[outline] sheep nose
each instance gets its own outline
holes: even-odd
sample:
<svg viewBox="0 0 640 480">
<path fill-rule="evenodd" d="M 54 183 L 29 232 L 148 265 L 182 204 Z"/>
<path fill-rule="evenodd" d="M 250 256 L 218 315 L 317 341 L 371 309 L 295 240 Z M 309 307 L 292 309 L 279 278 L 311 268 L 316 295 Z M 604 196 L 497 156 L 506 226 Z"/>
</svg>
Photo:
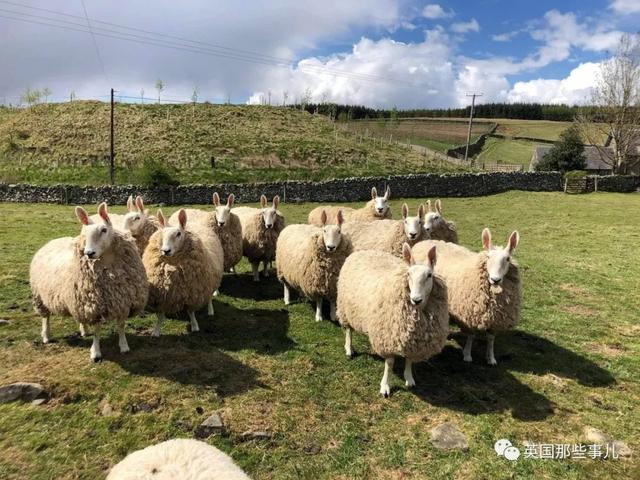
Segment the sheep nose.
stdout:
<svg viewBox="0 0 640 480">
<path fill-rule="evenodd" d="M 502 279 L 497 277 L 490 277 L 490 283 L 492 284 L 496 284 L 500 283 Z"/>
<path fill-rule="evenodd" d="M 95 251 L 93 250 L 85 250 L 84 252 L 86 256 L 90 258 L 94 258 L 95 256 Z"/>
<path fill-rule="evenodd" d="M 410 235 L 409 235 L 411 239 L 415 239 L 415 238 L 417 235 L 417 233 L 410 233 Z"/>
<path fill-rule="evenodd" d="M 383 212 L 383 208 L 377 208 L 378 213 L 382 213 Z"/>
<path fill-rule="evenodd" d="M 330 251 L 334 251 L 336 247 L 334 246 L 327 246 L 327 250 Z"/>
<path fill-rule="evenodd" d="M 273 228 L 272 227 L 272 224 L 266 224 L 266 228 L 269 229 Z"/>
<path fill-rule="evenodd" d="M 420 304 L 422 302 L 422 298 L 411 298 L 412 302 L 416 305 Z"/>
<path fill-rule="evenodd" d="M 171 254 L 171 249 L 169 248 L 165 249 L 162 249 L 162 251 L 163 255 L 170 256 Z"/>
</svg>

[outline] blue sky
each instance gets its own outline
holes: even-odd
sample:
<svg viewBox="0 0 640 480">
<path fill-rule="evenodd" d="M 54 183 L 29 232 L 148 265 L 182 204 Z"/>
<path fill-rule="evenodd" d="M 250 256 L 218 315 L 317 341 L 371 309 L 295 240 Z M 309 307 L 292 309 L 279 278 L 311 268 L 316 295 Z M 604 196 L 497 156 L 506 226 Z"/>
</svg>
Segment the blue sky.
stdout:
<svg viewBox="0 0 640 480">
<path fill-rule="evenodd" d="M 313 100 L 400 108 L 465 106 L 468 91 L 483 92 L 485 101 L 529 101 L 579 103 L 588 101 L 601 62 L 609 58 L 623 32 L 636 32 L 640 23 L 640 0 L 518 1 L 314 0 L 192 0 L 184 3 L 171 0 L 84 0 L 96 40 L 91 35 L 80 2 L 57 0 L 0 0 L 0 63 L 8 67 L 0 77 L 0 98 L 15 103 L 25 88 L 51 88 L 54 98 L 67 98 L 72 90 L 78 98 L 103 98 L 112 86 L 124 95 L 139 96 L 141 90 L 153 98 L 156 78 L 165 82 L 164 98 L 188 99 L 197 86 L 200 99 L 256 103 L 267 100 L 270 91 L 272 103 L 291 102 L 308 95 Z M 150 37 L 139 29 L 164 35 L 153 37 L 154 46 L 140 41 Z M 167 35 L 183 39 L 179 49 L 166 46 L 178 42 Z M 238 61 L 238 56 L 248 56 L 250 61 Z M 210 45 L 223 46 L 222 53 Z"/>
</svg>

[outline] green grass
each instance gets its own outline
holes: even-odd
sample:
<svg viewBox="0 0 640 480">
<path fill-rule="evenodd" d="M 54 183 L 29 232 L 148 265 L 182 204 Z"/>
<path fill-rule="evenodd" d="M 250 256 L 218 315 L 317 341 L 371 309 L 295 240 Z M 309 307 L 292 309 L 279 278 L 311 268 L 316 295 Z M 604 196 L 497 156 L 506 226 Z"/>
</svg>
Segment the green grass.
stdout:
<svg viewBox="0 0 640 480">
<path fill-rule="evenodd" d="M 238 276 L 228 275 L 215 302 L 216 316 L 213 322 L 200 312 L 201 333 L 188 334 L 185 320 L 167 320 L 161 339 L 150 338 L 153 317 L 131 319 L 127 331 L 132 352 L 120 356 L 112 327 L 102 343 L 103 363 L 88 362 L 90 339 L 77 338 L 71 319 L 52 319 L 52 335 L 57 342 L 44 346 L 39 341 L 40 322 L 31 311 L 27 267 L 34 252 L 50 238 L 79 232 L 71 206 L 0 204 L 0 317 L 12 322 L 0 327 L 0 385 L 15 381 L 40 381 L 53 395 L 47 404 L 38 407 L 17 403 L 0 405 L 0 479 L 97 479 L 130 451 L 173 437 L 193 437 L 193 429 L 212 411 L 221 411 L 228 431 L 206 440 L 227 452 L 255 479 L 489 479 L 500 478 L 637 479 L 640 473 L 637 460 L 504 460 L 492 451 L 496 439 L 507 438 L 522 448 L 524 441 L 573 444 L 584 440 L 581 431 L 586 424 L 606 431 L 639 452 L 640 334 L 637 317 L 640 305 L 640 234 L 628 213 L 640 209 L 640 195 L 598 193 L 573 197 L 559 193 L 512 192 L 483 198 L 445 199 L 445 214 L 457 222 L 462 244 L 479 249 L 481 227 L 491 226 L 496 242 L 502 243 L 514 228 L 522 233 L 517 256 L 524 276 L 523 320 L 516 330 L 496 340 L 497 368 L 482 364 L 484 341 L 478 341 L 473 365 L 463 364 L 459 336 L 455 333 L 442 354 L 416 367 L 417 390 L 404 389 L 399 361 L 392 380 L 393 396 L 383 400 L 377 392 L 384 364 L 371 353 L 365 336 L 353 337 L 359 355 L 351 361 L 344 358 L 341 328 L 329 322 L 315 323 L 312 306 L 302 302 L 284 308 L 279 284 L 272 278 L 256 289 L 244 263 Z M 428 438 L 431 427 L 452 420 L 469 437 L 469 452 L 446 453 L 433 449 Z M 290 223 L 303 221 L 314 204 L 281 206 Z M 243 442 L 239 435 L 248 429 L 269 430 L 272 440 Z M 107 397 L 117 415 L 101 417 L 98 404 Z M 153 412 L 134 411 L 141 401 L 154 406 Z M 393 200 L 396 216 L 402 201 Z M 419 201 L 407 200 L 412 210 Z"/>
<path fill-rule="evenodd" d="M 535 147 L 539 145 L 538 143 L 524 140 L 515 140 L 492 137 L 488 137 L 485 142 L 481 151 L 476 158 L 477 163 L 491 163 L 514 164 L 519 164 L 523 165 L 525 170 L 528 170 Z"/>
<path fill-rule="evenodd" d="M 571 125 L 571 122 L 549 121 L 541 120 L 497 119 L 498 127 L 496 133 L 503 134 L 509 136 L 517 136 L 556 141 L 559 137 L 560 133 Z"/>
</svg>

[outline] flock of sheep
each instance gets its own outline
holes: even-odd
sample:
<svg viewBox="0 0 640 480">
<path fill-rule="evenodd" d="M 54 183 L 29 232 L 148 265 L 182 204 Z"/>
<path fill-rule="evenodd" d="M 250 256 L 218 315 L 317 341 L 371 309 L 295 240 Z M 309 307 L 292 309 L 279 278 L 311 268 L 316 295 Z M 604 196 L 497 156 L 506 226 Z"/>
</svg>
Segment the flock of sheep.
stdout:
<svg viewBox="0 0 640 480">
<path fill-rule="evenodd" d="M 353 357 L 352 330 L 368 335 L 372 351 L 386 360 L 379 392 L 386 397 L 390 394 L 389 378 L 396 356 L 405 358 L 404 376 L 407 388 L 416 386 L 411 366 L 441 352 L 447 340 L 450 319 L 468 336 L 463 352 L 464 362 L 472 362 L 471 349 L 475 334 L 482 333 L 487 337 L 486 362 L 495 366 L 494 334 L 515 327 L 520 317 L 522 290 L 518 268 L 512 257 L 520 238 L 514 230 L 504 248 L 493 245 L 489 229 L 485 228 L 481 236 L 483 249 L 479 253 L 458 245 L 456 225 L 443 217 L 441 200 L 420 206 L 412 217 L 406 204 L 402 205 L 402 218 L 394 221 L 389 204 L 390 189 L 381 197 L 373 187 L 371 200 L 360 209 L 329 206 L 317 207 L 308 214 L 308 224 L 286 225 L 276 195 L 270 205 L 264 195 L 260 199 L 261 208 L 235 207 L 233 193 L 223 205 L 217 192 L 213 194 L 214 210 L 181 209 L 167 219 L 160 209 L 156 216 L 149 215 L 142 198 L 128 198 L 128 214 L 109 214 L 106 203 L 99 204 L 97 215 L 89 216 L 81 206 L 74 210 L 82 226 L 79 236 L 54 239 L 37 251 L 31 263 L 30 278 L 35 311 L 42 317 L 42 341 L 50 341 L 49 318 L 52 314 L 74 317 L 84 337 L 89 326 L 94 330 L 90 359 L 100 361 L 100 333 L 105 321 L 116 321 L 121 353 L 129 352 L 125 331 L 126 318 L 146 310 L 157 314 L 152 335 L 159 336 L 165 316 L 187 311 L 193 332 L 200 330 L 195 312 L 207 305 L 209 317 L 214 315 L 212 299 L 218 293 L 224 273 L 232 272 L 243 256 L 251 263 L 254 282 L 269 274 L 271 262 L 276 261 L 277 277 L 284 287 L 284 303 L 290 305 L 292 289 L 316 303 L 315 321 L 323 320 L 322 301 L 329 302 L 331 319 L 338 322 L 345 331 L 345 354 Z"/>
</svg>

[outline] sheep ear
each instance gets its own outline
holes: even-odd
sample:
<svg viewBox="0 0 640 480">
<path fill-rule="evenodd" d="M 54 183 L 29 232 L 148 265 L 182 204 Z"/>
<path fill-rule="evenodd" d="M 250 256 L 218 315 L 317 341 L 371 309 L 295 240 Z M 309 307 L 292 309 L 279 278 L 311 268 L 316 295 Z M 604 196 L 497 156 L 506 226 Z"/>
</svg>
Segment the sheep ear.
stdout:
<svg viewBox="0 0 640 480">
<path fill-rule="evenodd" d="M 372 187 L 371 193 L 371 197 L 372 199 L 376 199 L 377 197 L 377 191 L 376 187 Z"/>
<path fill-rule="evenodd" d="M 433 211 L 432 208 L 431 200 L 429 198 L 426 203 L 426 207 L 428 212 L 432 212 Z"/>
<path fill-rule="evenodd" d="M 235 201 L 235 196 L 233 193 L 229 195 L 227 199 L 227 205 L 228 207 L 232 207 L 234 205 Z"/>
<path fill-rule="evenodd" d="M 137 208 L 140 213 L 144 213 L 145 208 L 144 203 L 142 196 L 137 196 L 135 201 L 136 205 Z"/>
<path fill-rule="evenodd" d="M 390 196 L 390 188 L 388 185 L 385 192 L 384 199 L 385 201 L 389 200 Z"/>
<path fill-rule="evenodd" d="M 111 225 L 111 221 L 108 214 L 107 205 L 104 201 L 99 205 L 98 209 L 98 213 L 99 215 L 107 225 Z"/>
<path fill-rule="evenodd" d="M 327 222 L 327 215 L 325 210 L 322 210 L 321 216 L 321 220 L 322 226 L 325 226 Z"/>
<path fill-rule="evenodd" d="M 157 217 L 158 221 L 161 226 L 161 227 L 165 228 L 167 225 L 166 219 L 161 209 L 159 209 L 157 213 Z"/>
<path fill-rule="evenodd" d="M 425 213 L 424 209 L 424 206 L 421 204 L 418 209 L 418 216 L 422 221 L 424 218 Z"/>
<path fill-rule="evenodd" d="M 511 253 L 515 250 L 519 243 L 519 235 L 518 231 L 513 231 L 508 240 L 507 247 L 507 248 L 510 254 Z"/>
<path fill-rule="evenodd" d="M 265 208 L 267 203 L 267 199 L 265 195 L 261 195 L 260 199 L 260 203 L 262 208 Z"/>
<path fill-rule="evenodd" d="M 410 266 L 414 264 L 414 260 L 412 255 L 411 248 L 408 243 L 404 242 L 402 250 L 403 258 L 406 264 Z"/>
<path fill-rule="evenodd" d="M 134 204 L 133 197 L 131 194 L 128 198 L 127 203 L 127 208 L 128 212 L 132 212 L 134 209 Z"/>
<path fill-rule="evenodd" d="M 409 213 L 407 204 L 405 202 L 402 206 L 402 216 L 405 220 L 406 219 Z"/>
<path fill-rule="evenodd" d="M 442 207 L 441 200 L 439 199 L 437 199 L 435 203 L 435 206 L 438 213 L 442 214 Z"/>
<path fill-rule="evenodd" d="M 482 232 L 482 244 L 485 250 L 487 250 L 491 249 L 492 244 L 491 239 L 491 233 L 489 229 L 490 228 L 484 228 Z"/>
<path fill-rule="evenodd" d="M 216 192 L 213 194 L 212 201 L 214 205 L 214 206 L 218 207 L 220 204 L 220 198 L 218 193 Z"/>
<path fill-rule="evenodd" d="M 436 245 L 432 246 L 428 253 L 427 258 L 428 262 L 426 263 L 433 268 L 435 266 L 436 260 Z"/>
<path fill-rule="evenodd" d="M 273 208 L 276 209 L 278 208 L 280 201 L 280 197 L 277 195 L 273 198 L 272 202 Z"/>
<path fill-rule="evenodd" d="M 343 215 L 342 210 L 338 210 L 337 215 L 337 222 L 338 226 L 342 226 L 344 219 Z"/>
<path fill-rule="evenodd" d="M 179 223 L 181 228 L 184 229 L 186 228 L 187 218 L 186 210 L 182 209 L 179 212 L 178 217 Z"/>
<path fill-rule="evenodd" d="M 93 223 L 91 219 L 89 217 L 85 209 L 79 206 L 75 206 L 75 213 L 77 217 L 82 225 L 89 225 Z"/>
</svg>

